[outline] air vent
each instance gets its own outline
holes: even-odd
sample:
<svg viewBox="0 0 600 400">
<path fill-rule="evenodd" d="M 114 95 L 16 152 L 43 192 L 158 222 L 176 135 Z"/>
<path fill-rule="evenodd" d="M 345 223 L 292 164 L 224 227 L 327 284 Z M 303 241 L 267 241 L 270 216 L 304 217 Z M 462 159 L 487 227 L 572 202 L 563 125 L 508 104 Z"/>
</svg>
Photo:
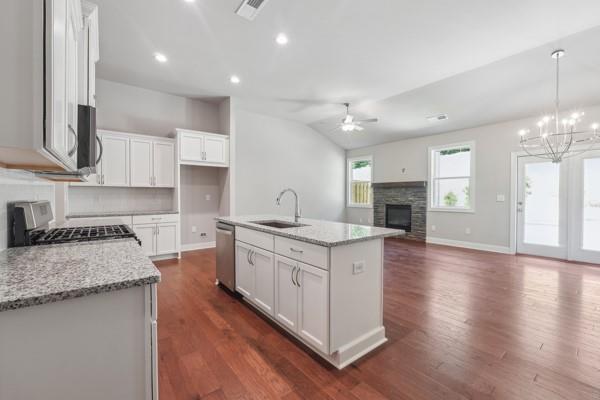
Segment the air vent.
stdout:
<svg viewBox="0 0 600 400">
<path fill-rule="evenodd" d="M 264 6 L 268 0 L 244 0 L 236 10 L 236 14 L 248 20 L 252 21 L 257 16 L 259 12 Z"/>
<path fill-rule="evenodd" d="M 435 122 L 444 121 L 448 119 L 448 115 L 446 114 L 437 114 L 439 115 L 435 115 L 426 117 L 426 119 L 430 122 Z"/>
</svg>

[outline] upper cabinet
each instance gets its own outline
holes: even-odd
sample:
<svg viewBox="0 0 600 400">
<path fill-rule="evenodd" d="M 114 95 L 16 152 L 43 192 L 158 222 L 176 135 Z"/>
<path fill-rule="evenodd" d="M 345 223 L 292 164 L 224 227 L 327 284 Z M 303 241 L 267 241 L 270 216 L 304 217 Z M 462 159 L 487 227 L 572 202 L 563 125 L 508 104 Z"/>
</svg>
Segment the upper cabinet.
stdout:
<svg viewBox="0 0 600 400">
<path fill-rule="evenodd" d="M 208 166 L 225 167 L 229 166 L 229 137 L 225 135 L 180 129 L 176 129 L 176 135 L 178 143 L 179 163 L 186 165 Z"/>
<path fill-rule="evenodd" d="M 0 68 L 0 122 L 0 163 L 10 168 L 22 168 L 36 170 L 59 170 L 73 172 L 77 170 L 78 104 L 90 104 L 84 100 L 82 93 L 95 84 L 95 64 L 99 58 L 97 47 L 98 38 L 96 5 L 78 0 L 3 0 L 2 5 L 2 34 L 0 42 L 3 52 L 12 56 L 3 58 Z"/>
<path fill-rule="evenodd" d="M 158 187 L 171 188 L 175 187 L 175 143 L 174 139 L 110 131 L 98 130 L 99 144 L 97 148 L 97 153 L 102 155 L 101 159 L 96 168 L 97 173 L 88 177 L 87 182 L 70 184 L 76 186 L 106 186 L 137 187 Z"/>
<path fill-rule="evenodd" d="M 96 106 L 96 85 L 95 81 L 96 69 L 96 63 L 100 60 L 99 45 L 98 18 L 98 7 L 94 4 L 86 1 L 82 1 L 83 25 L 79 42 L 79 53 L 85 56 L 79 56 L 78 75 L 79 88 L 78 99 L 79 104 L 88 105 L 94 107 Z"/>
</svg>

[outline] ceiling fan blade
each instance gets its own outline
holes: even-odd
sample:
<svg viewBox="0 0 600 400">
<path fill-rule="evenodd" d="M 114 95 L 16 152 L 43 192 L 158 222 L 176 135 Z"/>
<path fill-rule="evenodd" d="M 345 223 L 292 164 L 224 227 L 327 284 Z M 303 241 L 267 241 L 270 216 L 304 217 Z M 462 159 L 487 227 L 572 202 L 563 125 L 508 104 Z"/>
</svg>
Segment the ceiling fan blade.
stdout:
<svg viewBox="0 0 600 400">
<path fill-rule="evenodd" d="M 368 118 L 370 119 L 366 119 L 355 121 L 357 123 L 373 123 L 378 122 L 378 118 Z"/>
</svg>

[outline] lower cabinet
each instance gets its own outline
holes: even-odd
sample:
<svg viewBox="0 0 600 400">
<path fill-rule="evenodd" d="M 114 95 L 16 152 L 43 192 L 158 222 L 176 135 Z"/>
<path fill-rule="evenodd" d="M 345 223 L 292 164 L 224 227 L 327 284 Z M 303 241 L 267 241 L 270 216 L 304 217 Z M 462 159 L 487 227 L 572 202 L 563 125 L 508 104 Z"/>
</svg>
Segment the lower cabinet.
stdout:
<svg viewBox="0 0 600 400">
<path fill-rule="evenodd" d="M 241 294 L 251 303 L 266 314 L 272 317 L 281 325 L 297 335 L 308 344 L 325 354 L 329 354 L 329 274 L 326 270 L 297 261 L 248 244 L 237 240 L 236 245 L 236 290 Z"/>
<path fill-rule="evenodd" d="M 154 256 L 177 253 L 179 252 L 179 224 L 176 222 L 162 222 L 164 223 L 148 224 L 141 224 L 133 225 L 133 229 L 141 243 L 145 254 L 149 256 Z"/>
</svg>

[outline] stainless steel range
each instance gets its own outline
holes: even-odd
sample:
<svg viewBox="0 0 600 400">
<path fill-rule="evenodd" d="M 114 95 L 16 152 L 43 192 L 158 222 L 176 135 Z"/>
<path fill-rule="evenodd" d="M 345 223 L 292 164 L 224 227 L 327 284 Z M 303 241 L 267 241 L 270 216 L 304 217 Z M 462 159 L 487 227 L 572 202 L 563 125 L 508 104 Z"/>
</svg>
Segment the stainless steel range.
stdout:
<svg viewBox="0 0 600 400">
<path fill-rule="evenodd" d="M 9 247 L 14 247 L 51 244 L 129 238 L 134 238 L 141 244 L 132 229 L 125 224 L 72 227 L 49 228 L 49 223 L 53 218 L 51 204 L 47 201 L 37 201 L 35 202 L 18 202 L 9 204 L 8 208 L 9 224 Z"/>
</svg>

